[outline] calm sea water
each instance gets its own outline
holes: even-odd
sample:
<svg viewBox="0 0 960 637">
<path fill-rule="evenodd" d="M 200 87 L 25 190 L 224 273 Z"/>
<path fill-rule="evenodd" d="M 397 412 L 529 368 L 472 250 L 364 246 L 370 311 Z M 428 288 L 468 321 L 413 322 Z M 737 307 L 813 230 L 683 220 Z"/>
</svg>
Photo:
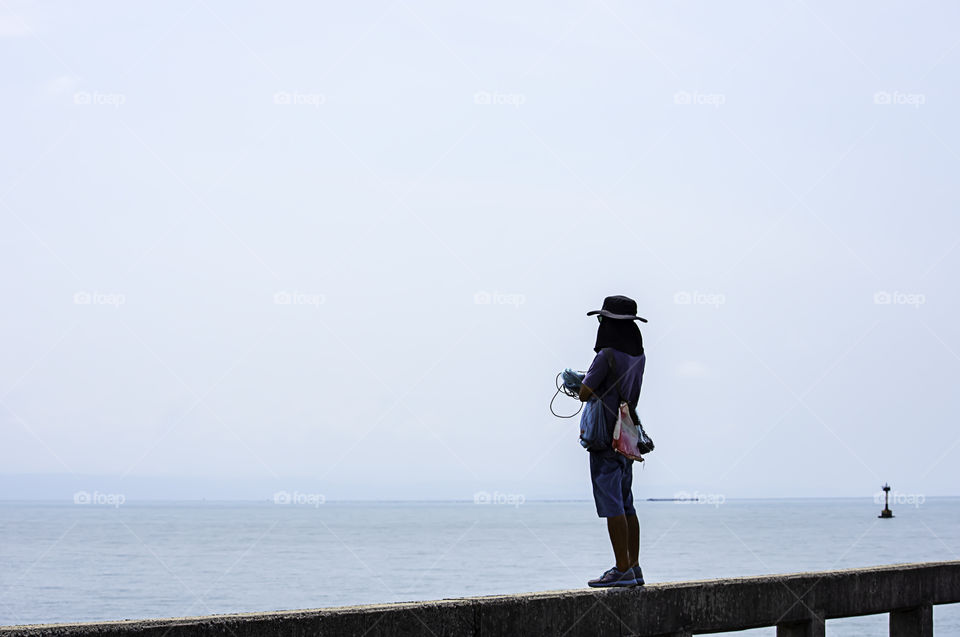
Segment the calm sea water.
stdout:
<svg viewBox="0 0 960 637">
<path fill-rule="evenodd" d="M 520 504 L 428 503 L 326 503 L 315 506 L 265 503 L 125 503 L 120 506 L 0 502 L 0 625 L 155 617 L 301 608 L 560 589 L 580 587 L 613 564 L 603 521 L 596 518 L 592 502 L 525 502 Z M 648 582 L 656 582 L 830 569 L 918 561 L 957 560 L 960 553 L 960 498 L 930 498 L 918 506 L 895 506 L 895 520 L 878 520 L 878 506 L 871 500 L 729 500 L 721 504 L 639 502 L 642 531 L 642 565 Z M 886 615 L 829 622 L 831 635 L 886 635 Z M 934 607 L 937 635 L 960 635 L 960 605 Z M 773 628 L 737 634 L 774 634 Z"/>
</svg>

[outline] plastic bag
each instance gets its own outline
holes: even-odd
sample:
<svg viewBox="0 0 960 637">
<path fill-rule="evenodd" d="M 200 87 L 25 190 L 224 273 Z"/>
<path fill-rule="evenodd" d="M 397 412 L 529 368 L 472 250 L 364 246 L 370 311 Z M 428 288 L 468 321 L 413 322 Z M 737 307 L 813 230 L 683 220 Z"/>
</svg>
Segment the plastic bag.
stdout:
<svg viewBox="0 0 960 637">
<path fill-rule="evenodd" d="M 627 402 L 620 402 L 618 418 L 614 428 L 612 445 L 615 451 L 633 460 L 643 461 L 642 454 L 651 452 L 654 444 L 645 433 L 639 423 L 635 423 Z"/>
<path fill-rule="evenodd" d="M 602 402 L 596 398 L 592 398 L 583 405 L 580 423 L 580 443 L 586 450 L 597 451 L 609 448 L 609 439 L 607 438 L 603 413 L 604 409 Z"/>
</svg>

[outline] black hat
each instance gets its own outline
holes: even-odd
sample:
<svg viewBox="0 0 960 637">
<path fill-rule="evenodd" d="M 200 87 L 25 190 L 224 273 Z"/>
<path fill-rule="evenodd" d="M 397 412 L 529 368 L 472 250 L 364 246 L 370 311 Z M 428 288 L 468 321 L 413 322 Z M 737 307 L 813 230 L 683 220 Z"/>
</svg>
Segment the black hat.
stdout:
<svg viewBox="0 0 960 637">
<path fill-rule="evenodd" d="M 590 311 L 586 314 L 589 316 L 599 314 L 605 317 L 622 320 L 638 320 L 646 324 L 647 320 L 636 315 L 637 309 L 637 305 L 634 300 L 624 296 L 616 295 L 618 296 L 609 296 L 604 299 L 602 309 Z"/>
</svg>

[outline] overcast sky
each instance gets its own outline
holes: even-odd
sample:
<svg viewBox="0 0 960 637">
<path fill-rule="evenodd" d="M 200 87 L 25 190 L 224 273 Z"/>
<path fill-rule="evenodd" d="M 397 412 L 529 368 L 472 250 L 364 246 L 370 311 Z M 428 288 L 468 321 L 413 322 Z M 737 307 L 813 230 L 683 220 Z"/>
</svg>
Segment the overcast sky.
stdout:
<svg viewBox="0 0 960 637">
<path fill-rule="evenodd" d="M 590 498 L 587 455 L 577 443 L 577 420 L 556 420 L 547 409 L 557 371 L 589 366 L 597 323 L 584 315 L 611 293 L 637 299 L 649 359 L 639 413 L 658 446 L 634 480 L 636 497 L 668 497 L 682 490 L 735 497 L 872 496 L 885 480 L 905 494 L 955 495 L 960 473 L 960 334 L 958 172 L 960 166 L 958 6 L 949 2 L 483 2 L 266 3 L 252 6 L 208 0 L 156 4 L 10 2 L 0 12 L 3 93 L 0 165 L 0 327 L 0 498 L 69 498 L 78 489 L 124 493 L 129 498 L 268 498 L 280 488 L 328 498 L 469 498 L 482 491 L 556 498 Z M 561 396 L 557 408 L 572 413 L 576 401 Z"/>
</svg>

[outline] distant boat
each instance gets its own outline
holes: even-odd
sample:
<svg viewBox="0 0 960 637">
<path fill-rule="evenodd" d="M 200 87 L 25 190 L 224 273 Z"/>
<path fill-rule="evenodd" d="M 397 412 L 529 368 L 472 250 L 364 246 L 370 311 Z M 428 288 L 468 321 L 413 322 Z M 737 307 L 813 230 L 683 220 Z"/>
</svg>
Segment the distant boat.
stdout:
<svg viewBox="0 0 960 637">
<path fill-rule="evenodd" d="M 700 500 L 698 497 L 686 497 L 684 498 L 647 498 L 647 501 L 658 502 L 696 502 Z"/>
</svg>

